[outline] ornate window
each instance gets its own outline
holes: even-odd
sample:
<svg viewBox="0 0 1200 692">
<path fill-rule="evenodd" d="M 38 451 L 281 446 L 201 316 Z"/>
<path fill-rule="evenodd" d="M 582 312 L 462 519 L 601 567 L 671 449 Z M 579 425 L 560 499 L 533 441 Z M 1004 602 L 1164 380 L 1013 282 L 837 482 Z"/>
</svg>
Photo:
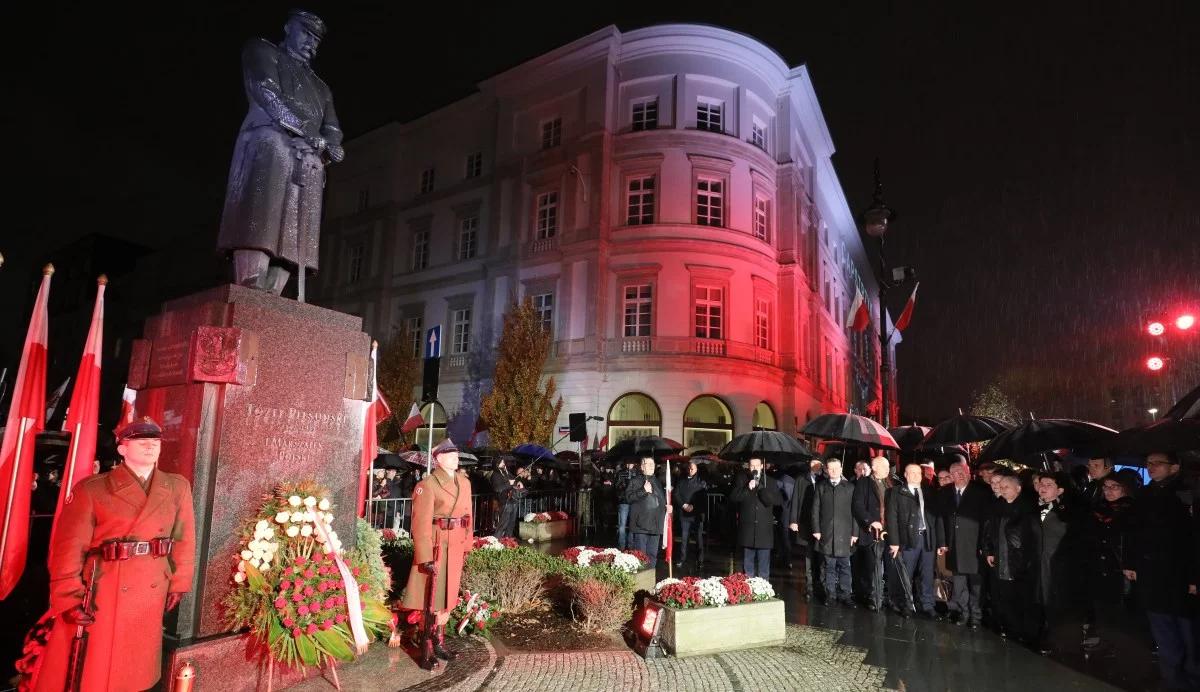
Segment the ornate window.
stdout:
<svg viewBox="0 0 1200 692">
<path fill-rule="evenodd" d="M 624 337 L 643 337 L 651 335 L 653 293 L 651 284 L 625 285 L 623 302 L 624 312 Z"/>
<path fill-rule="evenodd" d="M 631 129 L 635 131 L 652 130 L 657 128 L 658 120 L 658 99 L 654 98 L 633 103 L 632 108 L 632 125 Z"/>
<path fill-rule="evenodd" d="M 425 269 L 429 266 L 430 256 L 430 229 L 423 229 L 413 232 L 413 240 L 411 264 L 412 270 L 417 271 Z"/>
<path fill-rule="evenodd" d="M 715 132 L 724 132 L 722 119 L 723 111 L 723 102 L 711 100 L 701 98 L 697 103 L 697 129 Z"/>
<path fill-rule="evenodd" d="M 705 395 L 692 400 L 685 409 L 683 424 L 683 443 L 686 448 L 702 447 L 714 452 L 719 450 L 733 438 L 733 419 L 729 407 L 717 397 Z"/>
<path fill-rule="evenodd" d="M 552 238 L 557 234 L 558 226 L 558 192 L 546 192 L 537 195 L 536 216 L 536 239 Z"/>
<path fill-rule="evenodd" d="M 627 190 L 627 216 L 626 221 L 627 225 L 642 225 L 654 223 L 655 205 L 655 176 L 643 176 L 629 179 Z"/>
<path fill-rule="evenodd" d="M 754 430 L 769 430 L 773 431 L 778 429 L 775 415 L 770 405 L 765 401 L 757 404 L 752 416 L 752 426 Z"/>
<path fill-rule="evenodd" d="M 482 172 L 482 152 L 476 152 L 468 155 L 466 159 L 465 174 L 465 178 L 476 178 L 481 176 Z"/>
<path fill-rule="evenodd" d="M 699 225 L 723 227 L 724 217 L 724 180 L 706 177 L 698 177 L 696 188 L 696 222 Z"/>
<path fill-rule="evenodd" d="M 542 294 L 534 295 L 532 300 L 535 311 L 538 313 L 542 329 L 553 334 L 553 319 L 554 297 L 553 293 L 546 293 Z"/>
<path fill-rule="evenodd" d="M 460 225 L 458 241 L 458 260 L 464 260 L 471 259 L 476 256 L 477 246 L 477 240 L 479 221 L 479 216 L 475 214 L 463 217 L 460 221 Z"/>
<path fill-rule="evenodd" d="M 771 242 L 770 216 L 770 199 L 764 195 L 756 194 L 754 198 L 753 229 L 753 235 L 757 238 L 766 242 Z"/>
<path fill-rule="evenodd" d="M 723 339 L 723 287 L 704 285 L 696 285 L 694 293 L 694 316 L 695 334 L 696 338 L 717 339 Z"/>
<path fill-rule="evenodd" d="M 470 349 L 471 315 L 471 309 L 468 308 L 452 310 L 452 348 L 451 353 L 455 355 L 468 353 Z"/>
<path fill-rule="evenodd" d="M 417 358 L 423 354 L 423 321 L 422 316 L 414 316 L 405 318 L 404 329 L 404 337 L 408 346 L 408 353 L 410 357 Z"/>
<path fill-rule="evenodd" d="M 347 275 L 348 283 L 357 283 L 362 277 L 364 267 L 365 251 L 365 247 L 363 243 L 359 242 L 350 246 L 348 250 Z"/>
<path fill-rule="evenodd" d="M 759 348 L 765 350 L 771 350 L 771 322 L 770 318 L 771 308 L 771 303 L 765 299 L 760 298 L 755 300 L 755 345 Z"/>
<path fill-rule="evenodd" d="M 642 393 L 629 393 L 618 398 L 609 409 L 607 420 L 608 430 L 607 436 L 609 448 L 627 437 L 655 435 L 661 435 L 661 410 L 654 400 Z"/>
<path fill-rule="evenodd" d="M 559 146 L 561 144 L 562 128 L 562 120 L 560 116 L 551 120 L 543 121 L 541 125 L 541 148 L 544 150 Z"/>
<path fill-rule="evenodd" d="M 419 190 L 420 194 L 427 194 L 432 192 L 434 188 L 435 174 L 435 169 L 431 167 L 422 171 L 420 181 Z"/>
</svg>

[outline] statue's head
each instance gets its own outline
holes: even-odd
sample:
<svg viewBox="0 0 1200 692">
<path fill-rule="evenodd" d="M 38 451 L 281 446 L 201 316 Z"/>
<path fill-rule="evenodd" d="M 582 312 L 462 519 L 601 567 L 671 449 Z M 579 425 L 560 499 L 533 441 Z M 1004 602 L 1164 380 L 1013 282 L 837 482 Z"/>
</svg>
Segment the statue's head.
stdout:
<svg viewBox="0 0 1200 692">
<path fill-rule="evenodd" d="M 284 28 L 285 33 L 284 46 L 288 53 L 297 58 L 307 62 L 312 60 L 316 54 L 317 48 L 326 31 L 325 23 L 316 14 L 302 10 L 294 9 L 289 11 L 287 23 Z"/>
</svg>

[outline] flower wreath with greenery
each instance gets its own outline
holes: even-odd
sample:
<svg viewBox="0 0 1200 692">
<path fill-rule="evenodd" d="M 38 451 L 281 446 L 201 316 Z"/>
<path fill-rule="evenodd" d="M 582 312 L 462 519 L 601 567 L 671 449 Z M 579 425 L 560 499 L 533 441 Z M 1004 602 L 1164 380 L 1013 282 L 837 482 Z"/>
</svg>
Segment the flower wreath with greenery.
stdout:
<svg viewBox="0 0 1200 692">
<path fill-rule="evenodd" d="M 350 661 L 363 651 L 355 634 L 355 618 L 360 619 L 365 640 L 377 639 L 390 631 L 391 614 L 384 602 L 386 587 L 390 580 L 379 554 L 381 544 L 369 526 L 359 518 L 355 531 L 361 542 L 356 550 L 345 551 L 332 525 L 334 516 L 328 490 L 312 481 L 280 484 L 265 500 L 256 516 L 243 523 L 232 579 L 235 585 L 225 602 L 228 624 L 237 629 L 246 628 L 274 659 L 288 665 L 321 666 L 333 659 Z M 357 592 L 357 599 L 346 592 L 349 587 Z M 365 533 L 375 540 L 361 541 Z"/>
</svg>

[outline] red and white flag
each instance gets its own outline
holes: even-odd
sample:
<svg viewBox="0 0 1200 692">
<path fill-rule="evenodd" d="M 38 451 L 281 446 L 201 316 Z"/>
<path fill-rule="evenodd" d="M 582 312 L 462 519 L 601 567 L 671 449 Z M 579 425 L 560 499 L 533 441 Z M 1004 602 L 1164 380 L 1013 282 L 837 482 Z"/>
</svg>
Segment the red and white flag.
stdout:
<svg viewBox="0 0 1200 692">
<path fill-rule="evenodd" d="M 408 417 L 402 425 L 401 429 L 404 434 L 409 434 L 421 427 L 426 423 L 421 414 L 419 408 L 416 403 L 413 403 L 410 410 Z"/>
<path fill-rule="evenodd" d="M 114 431 L 118 431 L 125 426 L 134 422 L 135 418 L 137 392 L 126 385 L 123 390 L 121 411 L 119 420 Z"/>
<path fill-rule="evenodd" d="M 665 558 L 667 562 L 669 571 L 673 562 L 673 517 L 671 511 L 665 511 L 664 516 L 663 539 L 663 547 L 665 550 Z M 670 462 L 668 461 L 665 466 L 665 498 L 666 508 L 671 508 L 672 504 L 672 496 L 671 473 Z M 657 567 L 652 565 L 651 568 Z"/>
<path fill-rule="evenodd" d="M 35 438 L 44 428 L 48 331 L 47 318 L 47 303 L 53 266 L 47 264 L 35 303 L 14 385 L 12 401 L 0 450 L 0 561 L 0 600 L 7 598 L 17 584 L 24 570 L 28 546 L 30 503 L 32 491 Z"/>
<path fill-rule="evenodd" d="M 390 408 L 378 388 L 377 382 L 373 381 L 371 389 L 372 397 L 365 410 L 362 447 L 360 455 L 360 475 L 357 499 L 358 517 L 365 517 L 372 463 L 378 454 L 378 422 L 390 415 Z M 371 371 L 373 375 L 377 370 L 377 342 L 372 342 L 371 358 L 372 364 Z"/>
<path fill-rule="evenodd" d="M 895 331 L 900 332 L 906 329 L 911 321 L 916 299 L 919 281 L 915 286 L 902 312 L 895 325 Z"/>
<path fill-rule="evenodd" d="M 71 434 L 55 515 L 52 525 L 50 545 L 52 551 L 58 521 L 66 504 L 72 501 L 74 486 L 93 473 L 94 461 L 96 453 L 103 341 L 104 295 L 107 279 L 102 276 L 99 280 L 91 322 L 63 429 Z"/>
<path fill-rule="evenodd" d="M 870 322 L 869 306 L 867 304 L 861 291 L 856 286 L 855 297 L 847 316 L 847 322 L 851 331 L 860 332 L 866 329 Z"/>
<path fill-rule="evenodd" d="M 477 417 L 474 429 L 469 439 L 467 446 L 471 448 L 475 447 L 478 434 L 488 430 L 488 426 L 485 420 L 481 417 Z"/>
</svg>

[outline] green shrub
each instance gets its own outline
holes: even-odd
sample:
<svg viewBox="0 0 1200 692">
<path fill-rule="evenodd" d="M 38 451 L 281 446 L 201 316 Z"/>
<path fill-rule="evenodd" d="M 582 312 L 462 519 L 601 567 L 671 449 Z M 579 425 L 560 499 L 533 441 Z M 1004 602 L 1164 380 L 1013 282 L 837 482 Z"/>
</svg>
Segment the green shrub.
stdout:
<svg viewBox="0 0 1200 692">
<path fill-rule="evenodd" d="M 523 546 L 512 549 L 497 550 L 483 549 L 474 550 L 467 554 L 463 579 L 463 588 L 478 594 L 491 602 L 504 612 L 519 612 L 528 608 L 541 600 L 545 593 L 545 581 L 548 576 L 560 573 L 564 562 L 559 558 Z"/>
<path fill-rule="evenodd" d="M 634 588 L 633 577 L 622 570 L 604 564 L 592 567 L 582 567 L 571 565 L 564 571 L 563 578 L 571 592 L 571 608 L 573 618 L 588 630 L 615 630 L 631 618 L 632 612 Z"/>
</svg>

